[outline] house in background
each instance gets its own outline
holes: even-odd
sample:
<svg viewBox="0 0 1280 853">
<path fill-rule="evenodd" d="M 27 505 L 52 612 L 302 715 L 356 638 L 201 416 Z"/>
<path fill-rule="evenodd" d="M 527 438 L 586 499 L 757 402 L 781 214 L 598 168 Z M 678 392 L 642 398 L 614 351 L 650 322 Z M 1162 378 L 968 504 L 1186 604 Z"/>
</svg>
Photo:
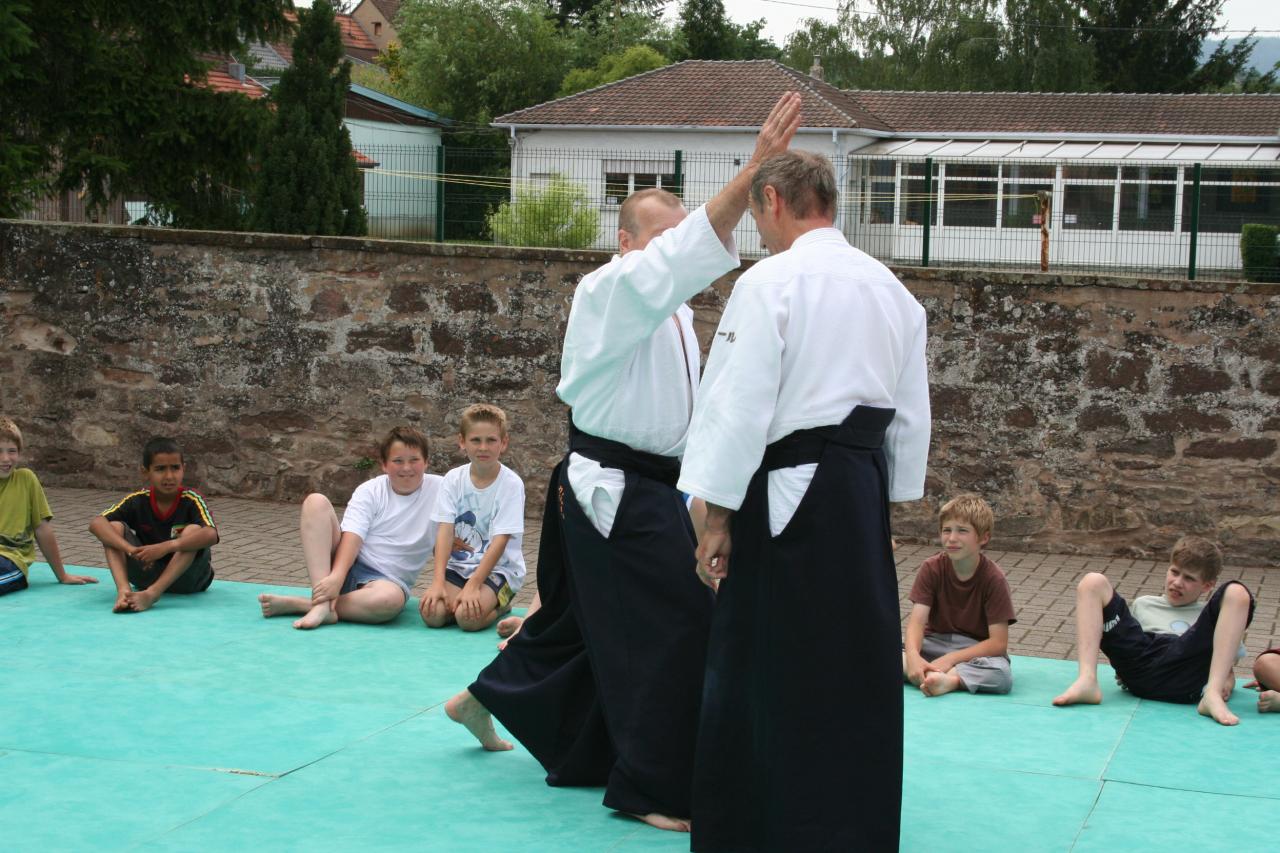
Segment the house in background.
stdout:
<svg viewBox="0 0 1280 853">
<path fill-rule="evenodd" d="M 351 11 L 350 16 L 363 30 L 379 51 L 385 52 L 390 45 L 399 43 L 399 38 L 394 25 L 401 5 L 401 0 L 363 0 Z"/>
<path fill-rule="evenodd" d="M 1280 95 L 1181 95 L 905 92 L 842 90 L 770 60 L 730 62 L 687 61 L 498 117 L 493 123 L 510 134 L 513 182 L 535 185 L 556 171 L 584 184 L 603 212 L 598 247 L 613 245 L 618 202 L 633 190 L 657 185 L 674 189 L 692 207 L 709 199 L 751 153 L 756 131 L 781 93 L 798 90 L 803 96 L 802 125 L 794 147 L 826 154 L 835 166 L 841 194 L 838 224 L 854 244 L 885 261 L 918 263 L 927 232 L 933 260 L 955 263 L 1028 265 L 1039 259 L 1040 207 L 1036 193 L 1047 193 L 1054 266 L 1185 270 L 1191 245 L 1193 199 L 1199 198 L 1196 244 L 1201 268 L 1239 270 L 1239 227 L 1248 222 L 1280 223 Z M 744 254 L 762 251 L 749 221 L 735 235 Z"/>
</svg>

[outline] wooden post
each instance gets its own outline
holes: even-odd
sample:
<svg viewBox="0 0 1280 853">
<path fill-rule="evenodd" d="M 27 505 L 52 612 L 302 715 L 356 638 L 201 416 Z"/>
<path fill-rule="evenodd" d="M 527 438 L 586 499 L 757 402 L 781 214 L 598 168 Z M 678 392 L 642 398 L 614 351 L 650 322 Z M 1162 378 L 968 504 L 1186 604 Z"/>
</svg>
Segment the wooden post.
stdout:
<svg viewBox="0 0 1280 853">
<path fill-rule="evenodd" d="M 1051 204 L 1051 193 L 1041 190 L 1036 193 L 1039 207 L 1041 234 L 1040 268 L 1042 272 L 1049 272 L 1049 227 Z"/>
</svg>

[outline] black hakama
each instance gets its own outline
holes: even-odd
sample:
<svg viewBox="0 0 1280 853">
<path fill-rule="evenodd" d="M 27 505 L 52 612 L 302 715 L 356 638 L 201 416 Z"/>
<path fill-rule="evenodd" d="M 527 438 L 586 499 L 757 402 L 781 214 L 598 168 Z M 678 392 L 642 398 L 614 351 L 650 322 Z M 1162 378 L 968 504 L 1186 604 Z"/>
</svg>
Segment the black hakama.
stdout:
<svg viewBox="0 0 1280 853">
<path fill-rule="evenodd" d="M 841 425 L 794 433 L 770 445 L 732 522 L 729 574 L 720 586 L 713 622 L 695 770 L 692 850 L 709 851 L 884 851 L 898 848 L 902 774 L 902 687 L 898 593 L 890 536 L 887 462 L 881 447 L 894 410 L 859 406 Z M 817 461 L 812 482 L 789 523 L 778 537 L 770 537 L 767 471 Z"/>
<path fill-rule="evenodd" d="M 713 594 L 695 578 L 695 537 L 685 504 L 674 487 L 679 460 L 647 454 L 572 430 L 570 450 L 625 472 L 625 487 L 609 537 L 602 536 L 582 510 L 569 484 L 567 457 L 552 473 L 539 548 L 538 581 L 543 605 L 470 687 L 472 694 L 542 763 L 552 785 L 606 785 L 604 806 L 630 814 L 690 815 L 692 770 Z"/>
</svg>

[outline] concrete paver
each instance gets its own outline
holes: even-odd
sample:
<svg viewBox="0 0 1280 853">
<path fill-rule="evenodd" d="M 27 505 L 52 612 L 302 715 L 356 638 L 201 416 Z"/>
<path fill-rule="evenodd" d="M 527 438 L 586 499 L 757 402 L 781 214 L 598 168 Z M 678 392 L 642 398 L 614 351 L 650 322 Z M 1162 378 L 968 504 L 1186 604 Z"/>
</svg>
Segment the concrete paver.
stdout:
<svg viewBox="0 0 1280 853">
<path fill-rule="evenodd" d="M 1007 573 L 1018 620 L 1009 630 L 1012 654 L 1065 659 L 1075 656 L 1074 589 L 1080 577 L 1091 570 L 1106 574 L 1125 598 L 1160 592 L 1167 563 L 1158 561 L 1005 551 L 995 547 L 987 552 Z M 214 496 L 208 500 L 222 538 L 214 553 L 214 568 L 219 579 L 268 584 L 306 585 L 305 571 L 301 563 L 297 504 Z M 103 490 L 52 487 L 46 489 L 55 517 L 54 523 L 65 563 L 93 566 L 105 565 L 100 544 L 87 531 L 89 520 L 119 498 L 119 493 Z M 1280 644 L 1280 569 L 1231 565 L 1223 571 L 1223 578 L 1239 578 L 1253 591 L 1257 604 L 1254 620 L 1245 638 L 1249 654 L 1236 669 L 1239 676 L 1248 676 L 1250 662 L 1260 651 Z M 923 560 L 937 552 L 936 544 L 900 544 L 895 555 L 899 585 L 901 614 L 904 620 L 911 606 L 907 597 L 915 571 Z M 516 606 L 528 606 L 536 589 L 537 552 L 542 508 L 536 499 L 530 501 L 523 546 L 529 570 L 528 581 L 516 598 Z M 429 569 L 419 578 L 414 594 L 425 591 L 433 575 Z"/>
</svg>

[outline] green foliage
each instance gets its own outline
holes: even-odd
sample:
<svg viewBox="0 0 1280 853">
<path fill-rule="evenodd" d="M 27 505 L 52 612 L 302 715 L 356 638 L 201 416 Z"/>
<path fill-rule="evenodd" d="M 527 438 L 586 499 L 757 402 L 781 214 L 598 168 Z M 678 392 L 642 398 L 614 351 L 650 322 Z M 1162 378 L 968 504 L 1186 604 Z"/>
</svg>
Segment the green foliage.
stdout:
<svg viewBox="0 0 1280 853">
<path fill-rule="evenodd" d="M 662 67 L 668 64 L 668 60 L 654 49 L 644 45 L 638 45 L 626 49 L 620 53 L 607 55 L 592 69 L 573 69 L 566 75 L 557 96 L 562 97 Z"/>
<path fill-rule="evenodd" d="M 599 223 L 599 212 L 591 202 L 585 188 L 559 174 L 553 174 L 544 186 L 516 190 L 514 201 L 502 203 L 488 218 L 488 223 L 496 242 L 504 245 L 536 247 L 585 248 L 596 239 Z"/>
<path fill-rule="evenodd" d="M 570 44 L 558 31 L 542 0 L 406 0 L 400 11 L 397 28 L 402 42 L 404 85 L 416 103 L 429 104 L 432 110 L 461 122 L 485 128 L 493 117 L 553 98 L 569 67 Z"/>
<path fill-rule="evenodd" d="M 999 71 L 1002 81 L 998 88 L 1015 91 L 1056 92 L 1079 92 L 1096 90 L 1096 73 L 1093 52 L 1083 41 L 1079 25 L 1080 20 L 1079 5 L 1075 0 L 1005 0 L 1005 27 L 1002 39 L 1002 54 Z"/>
<path fill-rule="evenodd" d="M 310 9 L 299 12 L 299 30 L 292 47 L 293 64 L 285 70 L 271 96 L 276 109 L 269 131 L 263 138 L 261 168 L 254 194 L 252 220 L 254 229 L 279 233 L 361 235 L 367 232 L 366 216 L 361 203 L 361 178 L 353 157 L 349 133 L 343 123 L 351 64 L 344 59 L 340 33 L 332 8 L 323 0 L 317 0 Z"/>
<path fill-rule="evenodd" d="M 1093 49 L 1101 88 L 1108 92 L 1180 93 L 1201 91 L 1228 82 L 1244 70 L 1234 49 L 1221 48 L 1210 60 L 1205 73 L 1199 73 L 1201 45 L 1213 29 L 1224 0 L 1093 0 L 1083 6 L 1085 22 L 1084 41 Z M 1243 54 L 1246 62 L 1250 48 Z"/>
<path fill-rule="evenodd" d="M 1269 282 L 1280 282 L 1280 244 L 1277 243 L 1280 227 L 1275 225 L 1245 224 L 1242 228 L 1240 242 L 1243 269 L 1247 280 Z"/>
<path fill-rule="evenodd" d="M 678 28 L 684 42 L 683 58 L 708 60 L 779 59 L 783 53 L 776 45 L 761 35 L 765 22 L 762 18 L 742 26 L 736 24 L 728 18 L 722 0 L 686 0 L 681 7 Z"/>
<path fill-rule="evenodd" d="M 0 115 L 0 216 L 20 212 L 31 193 L 83 189 L 90 207 L 105 207 L 115 195 L 145 196 L 155 205 L 170 208 L 186 225 L 201 226 L 207 213 L 222 225 L 237 208 L 239 189 L 247 181 L 254 122 L 266 109 L 236 94 L 216 95 L 195 85 L 207 71 L 198 54 L 231 52 L 245 39 L 274 40 L 285 31 L 288 0 L 152 0 L 146 3 L 87 0 L 71 3 L 0 0 L 0 84 L 5 96 Z"/>
<path fill-rule="evenodd" d="M 802 22 L 803 28 L 790 34 L 786 40 L 781 61 L 792 68 L 807 74 L 813 66 L 815 56 L 820 58 L 825 81 L 839 88 L 856 88 L 861 86 L 857 75 L 861 59 L 842 34 L 839 25 L 811 18 Z"/>
</svg>

